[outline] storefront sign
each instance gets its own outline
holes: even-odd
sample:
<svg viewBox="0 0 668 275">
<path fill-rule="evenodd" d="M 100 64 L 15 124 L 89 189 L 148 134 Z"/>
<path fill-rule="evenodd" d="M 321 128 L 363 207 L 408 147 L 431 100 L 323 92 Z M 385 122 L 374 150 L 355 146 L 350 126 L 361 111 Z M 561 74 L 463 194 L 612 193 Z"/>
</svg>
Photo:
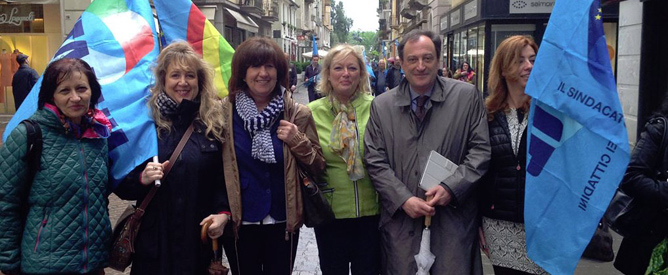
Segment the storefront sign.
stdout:
<svg viewBox="0 0 668 275">
<path fill-rule="evenodd" d="M 476 17 L 478 13 L 478 4 L 476 0 L 465 5 L 464 10 L 464 19 L 465 21 L 470 19 Z"/>
<path fill-rule="evenodd" d="M 440 29 L 441 31 L 446 30 L 448 27 L 448 21 L 449 17 L 447 15 L 442 17 L 441 16 Z"/>
<path fill-rule="evenodd" d="M 9 11 L 3 11 L 0 15 L 0 24 L 9 24 L 13 25 L 18 26 L 22 25 L 22 23 L 28 21 L 32 21 L 35 19 L 35 15 L 34 11 L 30 11 L 29 13 L 25 14 L 20 14 L 19 11 L 18 7 L 14 7 Z"/>
<path fill-rule="evenodd" d="M 450 26 L 453 27 L 461 23 L 461 14 L 459 8 L 451 13 L 450 20 Z"/>
<path fill-rule="evenodd" d="M 551 13 L 554 6 L 556 0 L 509 0 L 509 14 L 523 14 L 546 13 Z"/>
</svg>

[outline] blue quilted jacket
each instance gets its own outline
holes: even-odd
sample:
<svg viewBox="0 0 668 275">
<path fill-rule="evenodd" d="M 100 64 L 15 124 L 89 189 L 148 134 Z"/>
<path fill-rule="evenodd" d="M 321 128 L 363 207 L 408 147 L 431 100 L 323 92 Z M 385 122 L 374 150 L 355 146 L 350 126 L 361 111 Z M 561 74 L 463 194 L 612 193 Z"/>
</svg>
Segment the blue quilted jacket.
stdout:
<svg viewBox="0 0 668 275">
<path fill-rule="evenodd" d="M 107 143 L 108 129 L 96 138 L 75 138 L 72 134 L 68 134 L 55 113 L 45 108 L 36 112 L 31 118 L 39 123 L 43 137 L 43 149 L 40 161 L 41 168 L 36 174 L 28 197 L 29 209 L 23 232 L 22 227 L 20 192 L 27 187 L 27 164 L 23 157 L 27 153 L 25 127 L 21 124 L 13 130 L 0 150 L 0 270 L 20 270 L 24 273 L 42 274 L 84 273 L 103 268 L 107 265 L 111 234 L 111 228 L 108 213 L 108 153 Z"/>
</svg>

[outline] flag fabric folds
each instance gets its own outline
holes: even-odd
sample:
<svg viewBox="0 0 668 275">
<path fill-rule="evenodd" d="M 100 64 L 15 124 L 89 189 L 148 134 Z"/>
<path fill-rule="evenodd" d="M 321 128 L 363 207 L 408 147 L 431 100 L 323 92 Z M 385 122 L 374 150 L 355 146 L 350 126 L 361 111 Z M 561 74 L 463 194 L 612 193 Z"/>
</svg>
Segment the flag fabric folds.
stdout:
<svg viewBox="0 0 668 275">
<path fill-rule="evenodd" d="M 318 48 L 316 38 L 314 34 L 313 37 L 312 42 L 313 48 L 312 53 L 312 57 L 318 56 Z"/>
<path fill-rule="evenodd" d="M 573 274 L 577 264 L 622 178 L 629 160 L 628 138 L 623 115 L 614 80 L 602 24 L 602 14 L 599 0 L 559 0 L 553 10 L 525 92 L 533 97 L 529 119 L 525 209 L 525 230 L 529 257 L 551 274 Z"/>
<path fill-rule="evenodd" d="M 191 0 L 153 0 L 159 23 L 166 43 L 168 44 L 176 40 L 180 40 L 187 41 L 214 69 L 214 83 L 220 97 L 224 97 L 229 93 L 227 88 L 228 82 L 231 76 L 231 66 L 234 50 L 221 34 L 219 33 L 213 25 L 193 3 Z"/>
<path fill-rule="evenodd" d="M 157 153 L 157 138 L 154 124 L 146 104 L 149 88 L 153 86 L 153 77 L 150 66 L 158 55 L 158 43 L 151 8 L 148 1 L 116 0 L 96 0 L 84 11 L 51 61 L 63 58 L 82 58 L 93 68 L 102 87 L 102 95 L 97 106 L 112 122 L 112 134 L 108 140 L 111 163 L 111 181 L 114 188 L 134 167 Z M 7 126 L 3 136 L 4 141 L 11 131 L 23 120 L 31 116 L 37 109 L 38 96 L 42 81 L 41 76 Z"/>
</svg>

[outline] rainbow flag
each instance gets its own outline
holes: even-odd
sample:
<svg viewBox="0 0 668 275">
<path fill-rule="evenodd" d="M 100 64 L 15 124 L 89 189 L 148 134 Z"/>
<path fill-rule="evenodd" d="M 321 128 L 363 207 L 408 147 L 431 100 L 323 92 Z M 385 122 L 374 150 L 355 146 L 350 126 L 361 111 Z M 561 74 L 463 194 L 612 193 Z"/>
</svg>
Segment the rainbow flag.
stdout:
<svg viewBox="0 0 668 275">
<path fill-rule="evenodd" d="M 96 0 L 84 11 L 55 55 L 52 60 L 64 58 L 79 58 L 85 60 L 94 70 L 102 89 L 102 95 L 97 106 L 110 120 L 113 126 L 111 135 L 108 140 L 111 163 L 111 181 L 114 186 L 122 180 L 128 172 L 144 161 L 157 154 L 157 137 L 154 124 L 146 104 L 146 99 L 149 94 L 149 88 L 153 86 L 153 75 L 149 67 L 157 59 L 158 45 L 152 12 L 148 1 L 118 0 Z M 11 131 L 23 120 L 31 116 L 37 109 L 38 96 L 42 81 L 41 77 L 6 127 L 3 137 L 4 141 Z"/>
<path fill-rule="evenodd" d="M 153 0 L 159 23 L 166 42 L 168 44 L 176 40 L 182 40 L 187 41 L 215 70 L 214 83 L 221 98 L 228 94 L 227 84 L 231 75 L 231 63 L 234 50 L 230 45 L 195 5 L 189 0 Z"/>
</svg>

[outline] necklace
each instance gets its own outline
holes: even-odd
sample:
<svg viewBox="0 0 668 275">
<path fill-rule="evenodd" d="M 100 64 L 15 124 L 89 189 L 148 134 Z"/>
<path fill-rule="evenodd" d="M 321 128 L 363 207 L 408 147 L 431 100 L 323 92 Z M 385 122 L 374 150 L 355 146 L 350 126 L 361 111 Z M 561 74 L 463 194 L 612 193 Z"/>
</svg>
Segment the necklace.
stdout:
<svg viewBox="0 0 668 275">
<path fill-rule="evenodd" d="M 519 154 L 520 143 L 521 137 L 523 130 L 524 121 L 526 121 L 524 116 L 523 116 L 521 121 L 520 122 L 519 114 L 519 110 L 515 109 L 510 109 L 515 111 L 514 112 L 510 111 L 510 115 L 517 119 L 517 123 L 516 125 L 517 129 L 516 131 L 516 135 L 514 139 L 515 143 L 513 150 L 517 160 L 517 163 L 516 170 L 521 170 L 521 166 L 520 166 L 518 154 Z"/>
</svg>

